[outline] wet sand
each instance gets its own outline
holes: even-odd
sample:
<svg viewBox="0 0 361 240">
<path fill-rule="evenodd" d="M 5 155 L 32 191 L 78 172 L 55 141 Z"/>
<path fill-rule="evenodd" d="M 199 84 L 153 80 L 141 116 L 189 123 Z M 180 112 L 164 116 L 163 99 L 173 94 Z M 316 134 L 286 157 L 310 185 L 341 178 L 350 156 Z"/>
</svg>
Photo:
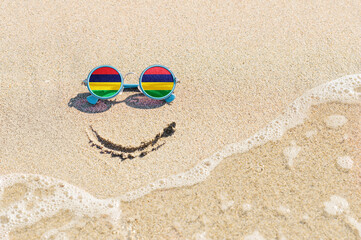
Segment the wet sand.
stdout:
<svg viewBox="0 0 361 240">
<path fill-rule="evenodd" d="M 73 1 L 50 3 L 35 1 L 22 2 L 5 1 L 0 8 L 1 29 L 0 52 L 3 60 L 0 66 L 1 143 L 0 174 L 21 173 L 39 174 L 61 179 L 86 191 L 98 198 L 116 197 L 161 178 L 188 170 L 229 143 L 238 142 L 252 135 L 272 120 L 290 103 L 309 89 L 342 76 L 360 72 L 361 34 L 360 6 L 357 1 L 337 2 L 322 1 L 318 3 L 296 2 L 212 2 L 127 1 L 123 2 Z M 119 226 L 131 226 L 144 238 L 202 238 L 204 231 L 209 238 L 237 238 L 251 234 L 256 230 L 267 239 L 284 236 L 291 239 L 313 233 L 312 237 L 318 237 L 321 223 L 330 224 L 322 234 L 326 238 L 336 232 L 345 238 L 357 235 L 347 223 L 345 214 L 333 220 L 322 215 L 322 203 L 329 200 L 332 194 L 341 195 L 348 201 L 354 218 L 360 221 L 357 198 L 350 193 L 360 186 L 351 182 L 357 174 L 359 154 L 353 153 L 354 167 L 346 173 L 328 163 L 335 161 L 336 153 L 330 146 L 337 143 L 323 136 L 318 145 L 313 139 L 303 140 L 310 123 L 306 122 L 302 129 L 291 130 L 279 143 L 269 143 L 247 153 L 231 157 L 218 166 L 206 181 L 195 186 L 156 192 L 121 207 L 131 223 L 125 222 Z M 83 101 L 88 91 L 81 83 L 93 67 L 103 64 L 114 65 L 123 75 L 132 70 L 140 74 L 143 69 L 154 63 L 163 64 L 170 68 L 181 81 L 175 92 L 177 97 L 172 104 L 150 103 L 135 92 L 126 92 L 116 97 L 117 103 L 105 102 L 97 108 L 91 108 Z M 89 142 L 90 125 L 102 137 L 114 143 L 129 147 L 137 146 L 152 139 L 172 122 L 176 123 L 174 134 L 159 141 L 160 147 L 144 156 L 125 160 L 102 153 Z M 319 138 L 325 134 L 331 138 L 346 133 L 351 137 L 339 146 L 339 151 L 358 146 L 357 124 L 360 116 L 358 107 L 332 106 L 348 118 L 348 123 L 337 133 L 322 128 L 314 137 Z M 279 159 L 283 148 L 290 145 L 292 140 L 304 145 L 299 153 L 305 159 L 299 162 L 295 158 L 294 169 L 286 169 L 285 162 Z M 317 174 L 309 166 L 325 163 L 325 172 L 319 181 L 310 177 Z M 292 212 L 288 217 L 277 217 L 273 210 L 282 204 Z M 39 224 L 36 235 L 33 228 L 27 231 L 28 236 L 40 236 L 46 228 Z M 310 227 L 297 223 L 305 212 L 310 216 Z M 253 210 L 244 216 L 238 210 L 249 201 Z M 330 109 L 322 109 L 310 119 L 325 117 Z M 122 230 L 105 229 L 106 234 L 121 235 Z M 137 83 L 137 77 L 129 77 L 126 82 Z M 341 181 L 350 183 L 341 191 Z M 22 230 L 10 236 L 21 238 Z M 93 234 L 90 226 L 83 234 Z M 266 154 L 273 151 L 274 161 Z M 314 155 L 326 160 L 317 162 Z M 277 221 L 284 227 L 274 228 Z M 181 210 L 193 206 L 190 212 Z M 187 218 L 182 218 L 180 213 L 187 213 Z M 316 199 L 304 200 L 318 194 Z M 332 180 L 334 188 L 326 184 Z M 256 188 L 266 192 L 260 195 Z M 287 194 L 295 196 L 288 200 Z M 237 166 L 239 171 L 230 171 Z M 286 224 L 293 224 L 291 230 Z M 330 154 L 323 157 L 322 152 Z"/>
<path fill-rule="evenodd" d="M 348 200 L 350 210 L 349 214 L 361 222 L 361 201 L 360 197 L 361 185 L 360 169 L 361 165 L 360 105 L 344 105 L 335 103 L 322 105 L 314 108 L 311 117 L 306 123 L 287 132 L 280 141 L 270 142 L 262 146 L 255 148 L 244 154 L 236 154 L 224 160 L 211 174 L 207 180 L 193 187 L 181 188 L 155 192 L 141 199 L 126 204 L 122 207 L 130 222 L 143 238 L 148 239 L 158 238 L 167 239 L 184 239 L 190 236 L 204 235 L 208 239 L 240 239 L 257 231 L 267 239 L 303 239 L 359 239 L 361 235 L 347 220 L 346 214 L 332 215 L 326 213 L 324 203 L 330 200 L 331 195 L 338 195 Z M 324 119 L 331 114 L 340 114 L 346 116 L 349 122 L 340 129 L 331 129 L 326 126 Z M 293 167 L 289 166 L 284 150 L 293 144 L 301 148 L 294 160 Z M 354 162 L 353 166 L 348 172 L 337 165 L 337 157 L 345 155 L 350 156 Z M 311 137 L 307 138 L 306 133 L 314 130 L 318 132 Z"/>
<path fill-rule="evenodd" d="M 194 186 L 156 191 L 134 201 L 121 203 L 122 218 L 116 225 L 112 225 L 104 216 L 94 218 L 88 217 L 76 218 L 68 211 L 62 211 L 53 217 L 45 219 L 31 226 L 19 229 L 11 233 L 11 239 L 38 239 L 45 233 L 53 229 L 59 229 L 71 239 L 87 238 L 94 239 L 122 239 L 126 237 L 133 239 L 238 239 L 253 236 L 261 236 L 267 239 L 359 239 L 361 235 L 361 207 L 360 193 L 361 189 L 361 154 L 360 147 L 361 105 L 353 104 L 330 103 L 313 107 L 309 119 L 303 124 L 291 129 L 278 141 L 272 141 L 241 154 L 235 154 L 221 162 L 205 181 Z M 4 193 L 4 199 L 15 202 L 20 199 L 25 186 L 17 185 Z M 328 123 L 329 116 L 343 116 L 348 122 L 335 127 Z M 352 162 L 350 169 L 341 164 L 338 159 L 347 155 Z M 333 204 L 333 196 L 347 200 L 347 206 Z M 288 152 L 293 148 L 298 149 L 290 165 Z M 76 223 L 67 228 L 68 223 L 75 219 Z M 329 211 L 326 205 L 330 205 L 335 212 Z M 7 204 L 3 199 L 2 204 Z"/>
</svg>

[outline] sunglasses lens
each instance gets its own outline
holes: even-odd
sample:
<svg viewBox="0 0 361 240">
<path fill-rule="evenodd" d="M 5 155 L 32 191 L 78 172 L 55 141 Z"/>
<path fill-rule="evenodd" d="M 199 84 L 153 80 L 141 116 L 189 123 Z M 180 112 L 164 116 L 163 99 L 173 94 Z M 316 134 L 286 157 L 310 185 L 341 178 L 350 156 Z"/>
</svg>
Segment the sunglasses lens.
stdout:
<svg viewBox="0 0 361 240">
<path fill-rule="evenodd" d="M 90 91 L 96 96 L 100 98 L 105 99 L 111 98 L 117 95 L 121 89 L 122 85 L 122 79 L 120 74 L 115 68 L 108 66 L 102 66 L 97 68 L 93 71 L 89 77 L 89 84 L 88 86 Z"/>
<path fill-rule="evenodd" d="M 169 70 L 164 67 L 158 66 L 148 68 L 142 75 L 141 78 L 141 87 L 147 96 L 148 96 L 155 99 L 163 99 L 170 95 L 172 92 L 175 85 L 175 80 L 172 74 Z"/>
</svg>

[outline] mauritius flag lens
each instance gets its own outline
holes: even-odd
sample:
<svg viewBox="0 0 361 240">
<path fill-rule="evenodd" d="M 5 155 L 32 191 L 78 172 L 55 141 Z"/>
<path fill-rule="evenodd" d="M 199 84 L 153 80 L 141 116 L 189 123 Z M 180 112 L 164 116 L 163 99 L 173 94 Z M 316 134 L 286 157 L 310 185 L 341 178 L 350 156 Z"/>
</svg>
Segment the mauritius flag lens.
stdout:
<svg viewBox="0 0 361 240">
<path fill-rule="evenodd" d="M 114 68 L 110 67 L 101 67 L 92 72 L 92 73 L 89 79 L 89 87 L 92 93 L 98 97 L 105 98 L 110 98 L 115 96 L 118 92 L 121 87 L 122 82 L 121 81 L 121 77 L 120 75 Z"/>
<path fill-rule="evenodd" d="M 163 98 L 170 94 L 171 93 L 174 86 L 174 79 L 172 75 L 169 70 L 165 69 L 167 68 L 156 66 L 158 67 L 152 67 L 146 70 L 143 75 L 141 80 L 141 84 L 144 91 L 150 96 L 156 98 Z"/>
</svg>

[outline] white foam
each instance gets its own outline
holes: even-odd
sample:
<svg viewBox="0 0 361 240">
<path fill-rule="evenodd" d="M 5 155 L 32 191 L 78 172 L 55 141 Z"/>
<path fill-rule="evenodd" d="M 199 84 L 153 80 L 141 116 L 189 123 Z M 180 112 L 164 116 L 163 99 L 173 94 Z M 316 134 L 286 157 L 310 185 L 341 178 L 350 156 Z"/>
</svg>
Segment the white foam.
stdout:
<svg viewBox="0 0 361 240">
<path fill-rule="evenodd" d="M 200 240 L 208 240 L 210 239 L 206 237 L 207 233 L 205 232 L 201 232 L 203 233 L 198 233 L 193 236 L 193 239 Z"/>
<path fill-rule="evenodd" d="M 221 193 L 220 196 L 221 208 L 222 212 L 224 212 L 230 208 L 234 205 L 234 201 L 228 199 L 226 194 L 225 193 Z"/>
<path fill-rule="evenodd" d="M 242 207 L 243 211 L 247 212 L 251 210 L 252 209 L 252 205 L 250 204 L 245 203 L 245 204 L 242 205 Z"/>
<path fill-rule="evenodd" d="M 306 135 L 307 138 L 311 138 L 313 136 L 317 134 L 317 130 L 316 129 L 312 129 L 314 130 L 307 131 L 305 135 Z"/>
<path fill-rule="evenodd" d="M 350 216 L 348 216 L 347 219 L 348 221 L 351 225 L 352 226 L 356 229 L 360 238 L 361 238 L 361 223 L 357 221 L 357 220 Z"/>
<path fill-rule="evenodd" d="M 52 238 L 59 239 L 68 239 L 68 237 L 64 231 L 65 231 L 72 228 L 73 227 L 84 227 L 86 223 L 85 221 L 81 222 L 79 217 L 76 217 L 76 218 L 70 221 L 70 222 L 63 226 L 58 228 L 52 229 L 46 232 L 41 236 L 41 240 L 47 240 Z"/>
<path fill-rule="evenodd" d="M 287 240 L 287 238 L 282 234 L 280 234 L 279 240 Z"/>
<path fill-rule="evenodd" d="M 352 168 L 354 162 L 353 161 L 350 156 L 340 156 L 337 158 L 337 162 L 338 166 L 339 166 L 343 169 L 348 170 Z"/>
<path fill-rule="evenodd" d="M 44 176 L 28 174 L 13 174 L 0 176 L 0 200 L 6 187 L 19 183 L 25 184 L 28 188 L 24 198 L 3 209 L 0 209 L 0 239 L 7 239 L 9 232 L 16 228 L 30 225 L 38 221 L 42 218 L 52 216 L 61 210 L 66 209 L 73 211 L 77 216 L 95 216 L 107 214 L 112 221 L 116 221 L 121 217 L 120 204 L 119 200 L 126 201 L 131 201 L 141 197 L 155 190 L 194 185 L 205 180 L 216 166 L 225 158 L 235 153 L 243 153 L 254 147 L 262 145 L 270 141 L 274 141 L 279 140 L 286 131 L 298 125 L 303 123 L 309 112 L 311 106 L 328 102 L 340 101 L 346 103 L 361 103 L 361 93 L 354 90 L 361 87 L 361 75 L 350 75 L 319 86 L 307 92 L 302 96 L 296 99 L 283 113 L 253 136 L 240 142 L 233 143 L 226 146 L 217 152 L 200 162 L 191 169 L 185 172 L 169 176 L 168 178 L 158 180 L 138 189 L 128 192 L 115 199 L 98 199 L 81 189 L 60 180 Z M 327 204 L 326 209 L 331 213 L 337 213 L 344 209 L 346 204 L 341 199 L 339 202 Z M 36 189 L 41 188 L 47 188 L 51 186 L 55 187 L 54 193 L 39 200 L 35 193 Z M 246 239 L 264 239 L 257 231 Z M 37 204 L 30 210 L 26 208 L 27 204 L 35 199 Z M 55 229 L 47 234 L 51 235 L 57 232 L 59 237 L 64 236 Z M 294 149 L 288 152 L 300 152 Z M 287 153 L 289 157 L 295 155 Z"/>
<path fill-rule="evenodd" d="M 291 211 L 288 207 L 284 206 L 280 205 L 282 206 L 280 206 L 277 208 L 277 212 L 281 215 L 284 215 L 285 216 L 291 213 Z"/>
<path fill-rule="evenodd" d="M 308 218 L 310 218 L 308 214 L 304 214 L 302 217 L 303 220 L 306 221 L 310 219 Z"/>
<path fill-rule="evenodd" d="M 361 238 L 361 223 L 351 216 L 352 214 L 349 209 L 349 205 L 346 199 L 343 198 L 335 195 L 331 196 L 331 201 L 327 202 L 324 203 L 326 212 L 331 215 L 337 215 L 341 214 L 345 212 L 346 214 L 345 218 L 347 219 L 348 224 L 352 227 L 357 231 L 360 238 Z"/>
<path fill-rule="evenodd" d="M 340 127 L 347 123 L 348 120 L 345 116 L 341 115 L 330 115 L 324 120 L 326 124 L 327 127 L 335 129 Z"/>
<path fill-rule="evenodd" d="M 21 184 L 26 187 L 26 192 L 23 198 L 13 202 L 7 207 L 0 209 L 0 215 L 7 221 L 2 221 L 0 229 L 0 239 L 8 239 L 8 234 L 14 229 L 31 225 L 44 218 L 53 216 L 61 210 L 69 210 L 76 214 L 78 217 L 85 216 L 93 217 L 103 215 L 109 216 L 109 221 L 116 223 L 120 218 L 121 214 L 120 205 L 120 201 L 116 199 L 98 199 L 83 190 L 58 179 L 38 175 L 26 174 L 12 174 L 0 176 L 0 198 L 2 200 L 5 189 L 16 184 Z M 39 196 L 39 190 L 47 191 L 48 194 Z M 35 202 L 36 204 L 30 209 L 29 204 Z M 60 232 L 59 237 L 64 236 Z M 57 231 L 54 228 L 53 232 Z M 52 235 L 51 231 L 49 234 Z"/>
<path fill-rule="evenodd" d="M 265 240 L 265 239 L 258 231 L 254 231 L 253 233 L 244 237 L 244 240 Z"/>
<path fill-rule="evenodd" d="M 330 201 L 324 202 L 325 210 L 328 214 L 333 215 L 338 215 L 344 212 L 344 211 L 348 211 L 349 207 L 347 200 L 341 197 L 336 195 L 332 195 L 330 198 Z"/>
<path fill-rule="evenodd" d="M 289 168 L 293 167 L 294 161 L 294 160 L 297 156 L 301 150 L 301 147 L 296 145 L 296 142 L 292 141 L 290 146 L 285 148 L 283 152 L 284 155 L 287 160 L 287 165 Z"/>
<path fill-rule="evenodd" d="M 343 139 L 344 140 L 348 140 L 349 139 L 349 135 L 348 134 L 344 134 Z"/>
<path fill-rule="evenodd" d="M 251 137 L 243 141 L 227 145 L 222 149 L 209 157 L 203 160 L 188 171 L 170 176 L 165 179 L 162 179 L 135 190 L 123 194 L 120 198 L 123 201 L 131 201 L 150 193 L 155 190 L 186 186 L 190 186 L 205 180 L 215 167 L 225 158 L 235 153 L 243 153 L 254 147 L 262 145 L 270 141 L 274 141 L 279 140 L 286 131 L 304 122 L 308 115 L 310 108 L 314 105 L 328 102 L 361 103 L 361 93 L 355 91 L 356 88 L 361 87 L 361 74 L 357 75 L 349 75 L 319 86 L 310 90 L 290 104 L 284 112 L 274 120 L 270 122 L 267 126 Z"/>
</svg>

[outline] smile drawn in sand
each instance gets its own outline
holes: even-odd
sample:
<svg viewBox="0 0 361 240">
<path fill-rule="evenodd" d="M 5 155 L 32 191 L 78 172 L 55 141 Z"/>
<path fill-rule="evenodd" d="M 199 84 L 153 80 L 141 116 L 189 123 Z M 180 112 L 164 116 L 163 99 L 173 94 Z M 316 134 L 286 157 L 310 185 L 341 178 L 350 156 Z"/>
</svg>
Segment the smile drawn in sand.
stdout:
<svg viewBox="0 0 361 240">
<path fill-rule="evenodd" d="M 120 144 L 115 143 L 99 135 L 97 131 L 91 126 L 90 127 L 91 132 L 87 132 L 88 137 L 90 145 L 99 149 L 101 154 L 109 154 L 113 157 L 119 157 L 123 161 L 127 159 L 132 159 L 136 157 L 143 157 L 149 153 L 158 149 L 166 143 L 164 141 L 160 143 L 159 140 L 173 135 L 175 131 L 176 123 L 172 121 L 168 126 L 164 128 L 162 132 L 157 134 L 154 138 L 148 141 L 144 141 L 138 146 L 124 146 Z"/>
</svg>

